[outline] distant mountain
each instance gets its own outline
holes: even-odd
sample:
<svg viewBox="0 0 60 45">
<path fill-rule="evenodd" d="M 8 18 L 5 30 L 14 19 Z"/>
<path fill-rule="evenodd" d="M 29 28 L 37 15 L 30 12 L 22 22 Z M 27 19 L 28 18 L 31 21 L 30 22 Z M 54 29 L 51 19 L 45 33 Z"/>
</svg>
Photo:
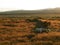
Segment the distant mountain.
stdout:
<svg viewBox="0 0 60 45">
<path fill-rule="evenodd" d="M 36 10 L 16 10 L 12 11 L 0 12 L 0 14 L 24 14 L 28 13 L 26 14 L 37 13 L 60 13 L 60 8 L 50 8 L 52 9 L 48 9 Z"/>
</svg>

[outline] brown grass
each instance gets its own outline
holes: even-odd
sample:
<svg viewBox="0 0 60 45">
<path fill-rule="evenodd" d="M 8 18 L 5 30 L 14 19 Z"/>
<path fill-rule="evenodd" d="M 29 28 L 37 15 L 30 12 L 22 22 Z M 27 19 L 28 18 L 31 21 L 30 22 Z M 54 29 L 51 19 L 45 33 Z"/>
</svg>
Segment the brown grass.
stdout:
<svg viewBox="0 0 60 45">
<path fill-rule="evenodd" d="M 2 17 L 0 20 L 0 45 L 60 45 L 60 32 L 55 32 L 57 31 L 53 32 L 43 33 L 36 34 L 33 32 L 30 31 L 35 27 L 35 23 L 31 22 L 28 23 L 24 20 L 26 19 L 19 19 L 18 17 L 16 21 L 15 18 L 13 20 L 15 21 L 12 21 L 12 18 L 5 18 L 4 21 Z M 51 22 L 51 27 L 50 25 L 51 29 L 53 25 L 54 29 L 55 28 L 59 29 L 60 28 L 58 24 L 59 22 L 60 24 L 60 21 L 55 20 L 55 21 L 50 20 L 46 20 L 47 22 Z M 31 36 L 31 38 L 28 37 Z M 18 21 L 17 22 L 17 20 L 18 20 Z M 55 26 L 56 25 L 58 26 Z"/>
</svg>

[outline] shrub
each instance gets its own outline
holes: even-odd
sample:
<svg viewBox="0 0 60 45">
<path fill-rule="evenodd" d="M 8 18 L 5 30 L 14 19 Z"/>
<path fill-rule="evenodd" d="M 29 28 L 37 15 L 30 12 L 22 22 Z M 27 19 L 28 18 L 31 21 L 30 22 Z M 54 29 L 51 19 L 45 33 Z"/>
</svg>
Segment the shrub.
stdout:
<svg viewBox="0 0 60 45">
<path fill-rule="evenodd" d="M 14 24 L 3 24 L 3 26 L 7 26 L 12 27 L 18 26 Z"/>
</svg>

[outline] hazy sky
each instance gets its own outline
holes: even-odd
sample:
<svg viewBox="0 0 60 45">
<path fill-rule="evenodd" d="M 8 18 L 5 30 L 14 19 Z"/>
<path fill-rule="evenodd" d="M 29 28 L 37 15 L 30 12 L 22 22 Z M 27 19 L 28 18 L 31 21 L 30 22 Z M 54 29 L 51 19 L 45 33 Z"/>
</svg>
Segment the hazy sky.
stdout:
<svg viewBox="0 0 60 45">
<path fill-rule="evenodd" d="M 60 7 L 60 0 L 0 0 L 0 11 L 13 10 L 18 10 L 16 9 L 25 10 L 33 10 L 40 9 L 51 8 Z"/>
</svg>

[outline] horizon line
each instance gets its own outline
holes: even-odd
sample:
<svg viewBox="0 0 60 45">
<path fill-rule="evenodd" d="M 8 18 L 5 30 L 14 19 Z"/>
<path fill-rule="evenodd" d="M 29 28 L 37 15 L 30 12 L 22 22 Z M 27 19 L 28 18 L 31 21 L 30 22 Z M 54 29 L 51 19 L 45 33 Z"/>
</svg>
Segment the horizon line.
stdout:
<svg viewBox="0 0 60 45">
<path fill-rule="evenodd" d="M 29 11 L 40 10 L 51 9 L 60 8 L 60 7 L 57 7 L 53 8 L 49 8 L 37 9 L 18 9 L 6 8 L 5 9 L 3 8 L 0 9 L 0 12 L 12 11 L 20 10 L 25 11 L 23 10 Z"/>
</svg>

